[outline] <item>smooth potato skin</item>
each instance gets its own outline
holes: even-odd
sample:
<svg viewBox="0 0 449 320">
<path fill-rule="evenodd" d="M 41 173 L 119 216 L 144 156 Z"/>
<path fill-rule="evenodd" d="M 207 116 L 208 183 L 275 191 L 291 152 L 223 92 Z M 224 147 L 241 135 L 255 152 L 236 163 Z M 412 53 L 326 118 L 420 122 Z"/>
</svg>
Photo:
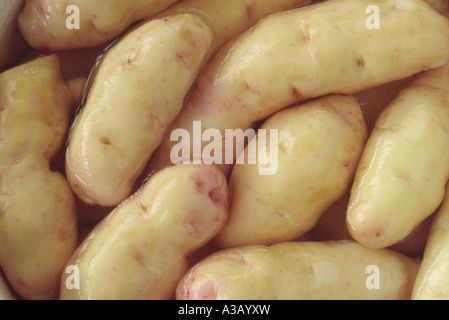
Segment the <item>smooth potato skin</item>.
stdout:
<svg viewBox="0 0 449 320">
<path fill-rule="evenodd" d="M 249 29 L 261 19 L 270 14 L 310 4 L 311 0 L 230 0 L 226 1 L 216 0 L 184 0 L 174 4 L 156 16 L 155 18 L 159 18 L 182 13 L 190 13 L 200 16 L 208 25 L 214 33 L 214 40 L 213 47 L 210 53 L 211 56 L 228 42 L 237 36 Z"/>
<path fill-rule="evenodd" d="M 196 15 L 182 14 L 144 23 L 128 34 L 106 54 L 98 70 L 84 106 L 77 118 L 72 129 L 66 157 L 67 178 L 76 195 L 86 203 L 109 207 L 117 205 L 131 194 L 135 181 L 144 169 L 150 157 L 161 141 L 167 128 L 181 110 L 185 97 L 205 62 L 212 40 L 212 33 L 206 24 Z"/>
<path fill-rule="evenodd" d="M 413 289 L 412 300 L 449 300 L 449 231 L 449 210 L 448 191 L 446 191 L 445 199 L 436 214 L 432 222 L 422 262 L 418 272 L 416 281 Z"/>
<path fill-rule="evenodd" d="M 405 89 L 400 94 L 381 115 L 368 141 L 360 162 L 353 185 L 347 213 L 347 224 L 353 238 L 369 248 L 381 248 L 391 246 L 406 238 L 415 228 L 434 213 L 443 200 L 446 184 L 449 178 L 449 97 L 447 89 L 449 66 L 445 66 L 423 73 Z"/>
<path fill-rule="evenodd" d="M 98 1 L 84 0 L 27 0 L 25 6 L 18 19 L 21 32 L 29 44 L 34 48 L 40 50 L 60 51 L 72 49 L 91 47 L 105 43 L 117 37 L 134 22 L 151 17 L 177 1 L 175 0 L 102 0 Z M 66 28 L 66 21 L 71 15 L 66 13 L 66 8 L 72 5 L 78 6 L 80 13 L 80 30 Z"/>
<path fill-rule="evenodd" d="M 360 107 L 356 99 L 352 96 L 330 95 L 279 112 L 268 119 L 259 129 L 268 131 L 274 129 L 279 130 L 278 155 L 278 171 L 272 175 L 260 175 L 260 168 L 264 165 L 259 160 L 256 165 L 247 162 L 235 165 L 230 179 L 231 199 L 230 219 L 215 241 L 222 247 L 231 247 L 254 244 L 267 245 L 294 240 L 309 231 L 328 207 L 342 196 L 350 186 L 366 140 L 367 130 Z M 253 144 L 257 143 L 258 138 L 251 141 L 246 150 Z M 260 156 L 268 147 L 264 147 L 257 152 Z"/>
<path fill-rule="evenodd" d="M 71 290 L 65 285 L 70 274 L 63 274 L 60 299 L 67 300 L 75 299 L 88 300 L 106 299 L 121 300 L 160 300 L 173 298 L 177 282 L 188 269 L 188 256 L 211 240 L 223 226 L 228 216 L 228 197 L 227 182 L 222 173 L 216 166 L 198 165 L 185 165 L 181 164 L 159 172 L 152 176 L 141 190 L 122 204 L 94 228 L 67 263 L 67 267 L 74 264 L 79 268 L 80 290 Z"/>
<path fill-rule="evenodd" d="M 20 296 L 25 299 L 53 299 L 58 297 L 62 268 L 75 249 L 77 240 L 77 220 L 74 197 L 64 177 L 60 174 L 50 170 L 50 165 L 58 153 L 65 140 L 71 113 L 71 96 L 68 88 L 62 78 L 59 67 L 59 59 L 55 54 L 47 57 L 39 58 L 0 74 L 0 245 L 0 264 L 10 283 Z"/>
<path fill-rule="evenodd" d="M 190 269 L 179 283 L 176 293 L 176 300 L 379 300 L 405 300 L 409 299 L 419 265 L 419 261 L 386 249 L 378 250 L 369 249 L 353 241 L 329 242 L 309 242 L 293 242 L 276 244 L 270 247 L 262 246 L 246 246 L 219 251 L 209 256 Z M 366 287 L 370 274 L 365 271 L 372 265 L 379 266 L 380 288 L 371 290 Z"/>
<path fill-rule="evenodd" d="M 170 131 L 179 128 L 185 129 L 192 135 L 193 121 L 201 121 L 203 132 L 211 128 L 221 130 L 240 128 L 244 131 L 278 111 L 299 101 L 328 94 L 351 94 L 393 81 L 409 77 L 421 71 L 440 66 L 449 61 L 449 48 L 446 44 L 449 37 L 449 24 L 446 18 L 427 4 L 419 0 L 404 1 L 392 0 L 377 2 L 381 13 L 382 25 L 379 30 L 366 29 L 366 21 L 370 15 L 366 15 L 367 2 L 358 0 L 324 1 L 325 2 L 271 15 L 261 20 L 250 30 L 228 44 L 214 56 L 199 79 L 180 115 L 173 124 Z M 170 152 L 175 144 L 167 137 L 151 160 L 150 167 L 154 170 L 170 165 Z M 229 166 L 222 165 L 223 172 L 229 173 Z"/>
</svg>

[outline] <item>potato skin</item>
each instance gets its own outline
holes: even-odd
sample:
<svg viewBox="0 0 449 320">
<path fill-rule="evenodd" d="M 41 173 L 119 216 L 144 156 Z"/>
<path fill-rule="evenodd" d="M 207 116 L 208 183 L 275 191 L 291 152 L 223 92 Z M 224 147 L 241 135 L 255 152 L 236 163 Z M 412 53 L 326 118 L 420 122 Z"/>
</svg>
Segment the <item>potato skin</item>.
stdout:
<svg viewBox="0 0 449 320">
<path fill-rule="evenodd" d="M 23 299 L 53 299 L 58 297 L 62 268 L 75 249 L 77 240 L 77 218 L 75 208 L 74 197 L 66 180 L 61 174 L 51 171 L 50 165 L 64 143 L 71 113 L 71 94 L 61 75 L 58 56 L 52 55 L 36 59 L 0 74 L 0 246 L 0 264 L 12 286 Z"/>
<path fill-rule="evenodd" d="M 279 243 L 270 247 L 262 246 L 246 246 L 219 251 L 206 258 L 190 269 L 179 283 L 176 292 L 176 300 L 378 300 L 405 300 L 409 299 L 419 265 L 419 261 L 387 249 L 375 250 L 364 247 L 354 241 L 328 242 L 306 242 Z M 370 275 L 367 271 L 369 266 L 378 266 L 380 289 L 369 289 L 367 285 Z"/>
<path fill-rule="evenodd" d="M 278 171 L 272 175 L 261 175 L 260 170 L 264 165 L 260 160 L 262 155 L 272 142 L 268 141 L 262 148 L 258 148 L 259 159 L 256 165 L 247 162 L 235 165 L 230 179 L 231 199 L 230 219 L 215 241 L 222 247 L 231 247 L 254 244 L 267 245 L 294 240 L 309 231 L 328 207 L 342 196 L 350 186 L 366 140 L 367 130 L 360 107 L 356 99 L 352 96 L 330 95 L 279 112 L 268 119 L 259 129 L 269 132 L 273 129 L 279 130 L 278 159 L 271 159 L 277 161 Z M 246 150 L 253 144 L 258 144 L 259 136 L 252 140 Z M 249 157 L 244 152 L 241 156 Z"/>
<path fill-rule="evenodd" d="M 117 205 L 131 194 L 136 179 L 141 174 L 153 152 L 158 146 L 166 130 L 182 108 L 184 98 L 195 80 L 203 65 L 212 42 L 212 33 L 208 27 L 199 17 L 189 14 L 181 14 L 174 16 L 145 22 L 127 35 L 106 54 L 96 74 L 85 105 L 76 119 L 71 133 L 66 160 L 67 178 L 76 195 L 86 203 L 109 207 Z"/>
<path fill-rule="evenodd" d="M 81 0 L 62 1 L 58 0 L 27 0 L 25 6 L 18 19 L 20 29 L 26 41 L 34 48 L 38 50 L 62 51 L 72 49 L 91 47 L 105 43 L 117 37 L 134 22 L 151 17 L 177 1 L 175 0 L 130 0 L 126 1 L 118 0 L 97 1 Z M 80 25 L 78 30 L 66 28 L 66 21 L 71 17 L 66 12 L 66 7 L 73 5 L 79 8 Z"/>
<path fill-rule="evenodd" d="M 214 56 L 199 79 L 180 115 L 173 124 L 170 131 L 179 128 L 185 129 L 192 135 L 193 121 L 201 121 L 203 132 L 211 128 L 223 131 L 227 129 L 240 129 L 244 131 L 278 111 L 297 102 L 327 94 L 351 94 L 389 82 L 409 77 L 421 71 L 440 66 L 449 61 L 449 48 L 446 44 L 449 34 L 449 24 L 446 18 L 427 4 L 419 0 L 404 1 L 390 0 L 375 2 L 381 11 L 382 27 L 378 30 L 366 29 L 366 21 L 370 15 L 366 15 L 367 2 L 358 0 L 324 1 L 324 2 L 297 9 L 271 15 L 261 20 L 247 32 L 228 44 Z M 170 152 L 175 144 L 167 137 L 151 160 L 150 166 L 153 170 L 170 165 Z M 223 171 L 229 173 L 229 166 L 222 165 Z"/>
<path fill-rule="evenodd" d="M 413 290 L 412 300 L 449 300 L 449 294 L 449 243 L 449 190 L 446 190 L 445 199 L 433 218 L 430 229 L 427 243 L 425 247 L 423 259 L 420 267 L 417 276 Z"/>
<path fill-rule="evenodd" d="M 226 1 L 216 0 L 184 0 L 174 4 L 156 16 L 155 18 L 159 18 L 182 13 L 189 13 L 197 15 L 205 21 L 214 33 L 214 40 L 213 47 L 210 53 L 211 56 L 228 42 L 237 36 L 249 29 L 261 19 L 270 14 L 291 9 L 309 4 L 311 0 L 230 0 Z"/>
<path fill-rule="evenodd" d="M 449 65 L 425 72 L 415 79 L 386 109 L 380 116 L 364 150 L 353 185 L 347 213 L 347 224 L 353 238 L 369 248 L 381 248 L 394 245 L 404 239 L 420 224 L 434 213 L 443 200 L 446 184 L 449 178 L 449 97 L 447 89 L 447 81 L 449 73 Z"/>
<path fill-rule="evenodd" d="M 211 240 L 223 226 L 228 216 L 228 197 L 227 182 L 222 173 L 216 166 L 200 165 L 185 165 L 181 164 L 159 172 L 152 176 L 141 190 L 120 205 L 106 218 L 96 226 L 67 263 L 67 267 L 73 265 L 79 268 L 80 288 L 71 290 L 66 286 L 70 274 L 63 274 L 60 299 L 67 300 L 73 299 L 92 300 L 102 299 L 125 300 L 158 300 L 174 298 L 174 294 L 177 283 L 188 268 L 188 256 Z"/>
</svg>

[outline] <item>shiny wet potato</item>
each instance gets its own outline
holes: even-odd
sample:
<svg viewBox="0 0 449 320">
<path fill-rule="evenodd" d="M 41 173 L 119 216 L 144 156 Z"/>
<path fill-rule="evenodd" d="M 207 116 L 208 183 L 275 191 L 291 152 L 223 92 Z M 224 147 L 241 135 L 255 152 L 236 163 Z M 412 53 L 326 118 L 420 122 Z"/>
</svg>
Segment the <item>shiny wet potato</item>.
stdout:
<svg viewBox="0 0 449 320">
<path fill-rule="evenodd" d="M 51 170 L 50 166 L 62 147 L 68 129 L 71 112 L 71 94 L 61 75 L 58 56 L 52 55 L 47 57 L 39 58 L 0 74 L 0 265 L 13 288 L 25 299 L 53 299 L 58 297 L 60 278 L 63 267 L 75 248 L 77 240 L 77 220 L 73 194 L 64 176 Z"/>
<path fill-rule="evenodd" d="M 364 150 L 353 185 L 347 215 L 348 228 L 354 238 L 364 245 L 371 248 L 383 248 L 396 244 L 408 236 L 417 226 L 434 213 L 442 202 L 449 177 L 449 93 L 448 88 L 449 64 L 421 74 L 386 108 L 379 118 Z"/>
<path fill-rule="evenodd" d="M 446 216 L 449 173 L 449 40 L 449 0 L 129 0 L 19 0 L 17 13 L 8 17 L 15 22 L 0 33 L 0 82 L 0 272 L 18 299 L 105 300 L 382 300 L 449 299 Z M 5 70 L 5 57 L 12 57 L 26 39 L 31 49 Z M 0 29 L 5 16 L 2 4 L 13 0 L 0 0 Z M 3 293 L 5 287 L 0 280 L 0 299 L 12 297 Z M 23 38 L 10 37 L 12 29 L 22 33 Z M 193 158 L 196 164 L 181 162 Z"/>
<path fill-rule="evenodd" d="M 202 260 L 189 271 L 179 283 L 176 294 L 177 300 L 374 300 L 406 300 L 410 298 L 419 263 L 408 257 L 387 249 L 379 250 L 369 249 L 353 241 L 343 241 L 341 242 L 319 242 L 280 243 L 270 247 L 262 246 L 247 246 L 219 251 Z M 377 279 L 369 277 L 377 275 Z"/>
<path fill-rule="evenodd" d="M 163 138 L 167 129 L 182 108 L 183 101 L 204 63 L 213 40 L 212 32 L 199 17 L 189 14 L 181 14 L 161 19 L 145 22 L 127 35 L 106 53 L 98 69 L 87 97 L 86 103 L 75 121 L 67 150 L 66 165 L 68 179 L 72 188 L 80 199 L 87 203 L 110 207 L 117 205 L 131 194 L 135 182 Z"/>
<path fill-rule="evenodd" d="M 200 165 L 178 165 L 159 172 L 150 178 L 142 189 L 119 206 L 94 228 L 69 260 L 66 267 L 76 266 L 79 271 L 79 288 L 72 288 L 71 273 L 64 273 L 61 285 L 61 299 L 70 299 L 155 300 L 173 298 L 176 286 L 179 280 L 187 270 L 189 256 L 212 239 L 224 225 L 228 216 L 228 186 L 222 173 L 216 166 Z"/>
<path fill-rule="evenodd" d="M 148 18 L 158 13 L 178 0 L 130 0 L 126 1 L 118 0 L 97 1 L 87 0 L 72 0 L 68 1 L 52 0 L 27 0 L 24 8 L 19 17 L 19 26 L 24 37 L 33 48 L 43 50 L 59 51 L 96 46 L 114 39 L 127 29 L 131 24 L 142 19 Z M 79 24 L 76 29 L 66 27 L 66 23 L 70 18 L 67 12 L 77 14 L 80 19 Z"/>
<path fill-rule="evenodd" d="M 353 96 L 331 95 L 281 111 L 272 116 L 261 126 L 258 136 L 250 142 L 247 148 L 238 159 L 240 163 L 235 165 L 230 179 L 231 197 L 230 219 L 215 241 L 222 247 L 233 247 L 252 244 L 267 245 L 293 240 L 303 235 L 313 227 L 327 208 L 342 196 L 350 186 L 366 140 L 367 130 L 360 106 Z M 250 164 L 249 159 L 252 154 L 251 150 L 257 150 L 256 164 Z M 278 138 L 269 133 L 273 130 L 278 133 Z M 267 156 L 270 162 L 264 162 Z"/>
</svg>

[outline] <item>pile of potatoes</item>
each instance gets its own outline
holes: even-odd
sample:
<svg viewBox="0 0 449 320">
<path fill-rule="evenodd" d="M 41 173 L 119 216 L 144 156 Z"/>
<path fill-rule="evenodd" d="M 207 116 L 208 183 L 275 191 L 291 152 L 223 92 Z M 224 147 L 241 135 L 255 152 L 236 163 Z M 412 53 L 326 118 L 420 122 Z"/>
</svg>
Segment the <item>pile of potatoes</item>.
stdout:
<svg viewBox="0 0 449 320">
<path fill-rule="evenodd" d="M 67 18 L 76 19 L 76 10 L 69 12 L 55 0 L 27 0 L 17 22 L 30 50 L 0 74 L 0 270 L 19 299 L 204 300 L 343 300 L 372 300 L 449 299 L 449 195 L 446 191 L 449 175 L 449 0 L 410 0 L 151 0 L 67 1 L 67 5 L 79 9 L 78 28 L 67 28 Z M 257 134 L 242 147 L 225 142 L 226 132 L 234 129 L 236 141 L 249 129 L 276 133 L 276 173 L 261 175 L 274 146 Z M 194 139 L 187 157 L 174 164 L 172 155 L 179 142 L 171 134 L 180 129 Z M 194 123 L 201 123 L 201 145 L 195 142 Z M 257 150 L 257 163 L 245 162 L 251 150 Z M 371 18 L 378 18 L 377 28 L 367 24 Z M 217 144 L 221 150 L 209 148 L 213 138 Z M 230 152 L 232 161 L 223 161 Z"/>
</svg>

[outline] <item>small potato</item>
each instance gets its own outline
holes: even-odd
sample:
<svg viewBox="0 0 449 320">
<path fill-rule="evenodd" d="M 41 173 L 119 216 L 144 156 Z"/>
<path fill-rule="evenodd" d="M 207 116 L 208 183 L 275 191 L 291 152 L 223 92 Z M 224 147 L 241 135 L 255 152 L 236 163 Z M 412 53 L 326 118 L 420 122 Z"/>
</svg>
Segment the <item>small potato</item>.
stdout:
<svg viewBox="0 0 449 320">
<path fill-rule="evenodd" d="M 424 253 L 423 260 L 418 272 L 412 295 L 412 300 L 449 300 L 449 190 L 447 190 L 444 201 L 433 219 Z"/>
<path fill-rule="evenodd" d="M 105 43 L 117 37 L 133 23 L 139 20 L 148 18 L 158 13 L 178 0 L 109 0 L 105 1 L 79 0 L 62 1 L 58 0 L 27 0 L 25 6 L 18 19 L 20 29 L 27 42 L 34 48 L 40 50 L 60 51 L 72 49 L 91 47 Z"/>
<path fill-rule="evenodd" d="M 276 244 L 270 247 L 260 246 L 248 246 L 218 251 L 200 262 L 189 271 L 179 283 L 176 293 L 177 300 L 406 300 L 410 298 L 413 285 L 420 262 L 387 249 L 375 250 L 369 249 L 353 241 L 343 241 L 341 242 L 296 242 Z"/>
<path fill-rule="evenodd" d="M 407 237 L 417 226 L 434 213 L 443 200 L 446 184 L 449 178 L 449 89 L 449 64 L 445 66 L 425 72 L 412 82 L 387 108 L 379 118 L 362 156 L 351 192 L 351 197 L 347 213 L 347 224 L 353 238 L 369 248 L 382 248 L 394 245 Z"/>
<path fill-rule="evenodd" d="M 63 266 L 76 248 L 77 236 L 77 220 L 74 197 L 66 180 L 61 174 L 51 170 L 50 165 L 64 144 L 72 108 L 70 92 L 61 75 L 58 56 L 53 55 L 46 57 L 38 58 L 0 74 L 0 265 L 13 288 L 25 299 L 57 299 Z"/>
<path fill-rule="evenodd" d="M 182 14 L 161 19 L 154 20 L 144 23 L 128 34 L 105 55 L 94 79 L 85 104 L 77 118 L 72 129 L 66 157 L 67 178 L 76 195 L 84 202 L 112 208 L 130 195 L 135 182 L 144 169 L 153 152 L 158 146 L 164 135 L 165 131 L 180 111 L 185 97 L 205 62 L 212 40 L 212 32 L 199 17 L 189 14 Z"/>
<path fill-rule="evenodd" d="M 437 11 L 421 0 L 387 0 L 374 2 L 380 11 L 381 26 L 379 30 L 367 28 L 369 16 L 366 12 L 367 6 L 374 4 L 358 0 L 331 0 L 297 9 L 271 15 L 259 21 L 253 28 L 225 46 L 213 58 L 203 72 L 181 112 L 168 132 L 183 128 L 193 137 L 193 121 L 201 121 L 203 133 L 211 128 L 223 132 L 227 129 L 240 129 L 244 131 L 278 111 L 301 101 L 329 94 L 351 94 L 390 82 L 409 77 L 421 71 L 441 66 L 449 60 L 449 24 L 447 19 Z M 159 149 L 152 158 L 149 170 L 155 170 L 172 164 L 170 153 L 176 143 L 167 136 Z M 223 160 L 220 164 L 224 172 L 229 173 L 232 167 Z M 189 156 L 194 159 L 199 156 L 193 146 Z M 233 151 L 225 148 L 223 143 L 223 156 Z"/>
<path fill-rule="evenodd" d="M 308 232 L 315 224 L 326 209 L 343 195 L 350 186 L 366 140 L 367 130 L 360 107 L 356 99 L 352 96 L 330 95 L 312 101 L 308 103 L 281 111 L 270 118 L 263 124 L 256 139 L 252 140 L 239 160 L 242 164 L 235 164 L 230 180 L 231 200 L 230 219 L 215 241 L 222 247 L 232 247 L 251 244 L 268 245 L 293 240 Z M 262 175 L 265 166 L 264 155 L 270 153 L 270 167 L 276 165 L 277 171 L 269 175 Z M 260 133 L 278 131 L 278 145 L 274 145 L 272 133 L 260 146 Z M 242 157 L 249 159 L 250 149 L 257 146 L 257 164 L 252 164 L 247 160 L 240 161 Z"/>
<path fill-rule="evenodd" d="M 181 164 L 157 173 L 150 178 L 142 189 L 119 206 L 106 218 L 96 226 L 67 263 L 66 271 L 75 266 L 79 272 L 77 278 L 80 288 L 72 287 L 76 279 L 71 279 L 72 273 L 64 273 L 61 285 L 61 299 L 104 300 L 158 300 L 174 298 L 177 283 L 189 267 L 188 258 L 193 252 L 208 243 L 224 225 L 228 215 L 228 196 L 227 181 L 217 166 L 199 165 L 185 165 Z"/>
</svg>

